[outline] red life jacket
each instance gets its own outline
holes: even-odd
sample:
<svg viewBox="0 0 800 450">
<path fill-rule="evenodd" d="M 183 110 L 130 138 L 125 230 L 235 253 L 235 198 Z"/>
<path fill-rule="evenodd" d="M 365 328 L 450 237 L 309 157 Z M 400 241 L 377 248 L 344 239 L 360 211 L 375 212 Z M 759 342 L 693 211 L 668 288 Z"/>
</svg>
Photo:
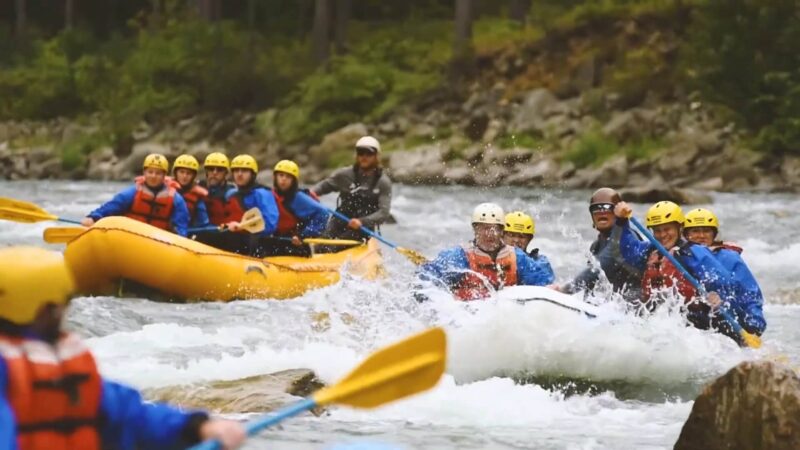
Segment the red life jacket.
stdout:
<svg viewBox="0 0 800 450">
<path fill-rule="evenodd" d="M 723 242 L 717 241 L 719 242 L 713 242 L 709 248 L 712 252 L 716 252 L 722 249 L 726 249 L 734 251 L 740 254 L 743 252 L 743 248 L 733 243 L 729 242 Z"/>
<path fill-rule="evenodd" d="M 17 443 L 20 450 L 67 450 L 71 449 L 100 450 L 101 440 L 97 430 L 102 388 L 102 383 L 94 359 L 87 348 L 76 335 L 66 334 L 54 345 L 40 341 L 0 335 L 0 355 L 7 365 L 8 383 L 6 395 L 16 420 L 17 430 Z"/>
<path fill-rule="evenodd" d="M 154 226 L 166 230 L 170 230 L 171 226 L 170 220 L 173 209 L 173 205 L 174 197 L 177 193 L 176 189 L 169 184 L 165 184 L 166 187 L 155 194 L 152 191 L 143 181 L 139 182 L 137 178 L 136 187 L 137 190 L 132 204 L 125 216 Z"/>
<path fill-rule="evenodd" d="M 236 195 L 232 195 L 229 199 L 225 200 L 225 192 L 230 189 L 226 186 L 224 189 L 220 189 L 215 193 L 207 195 L 205 200 L 210 223 L 214 225 L 222 225 L 232 221 L 239 221 L 244 214 L 244 210 Z"/>
<path fill-rule="evenodd" d="M 453 293 L 458 300 L 467 301 L 488 298 L 491 294 L 488 284 L 495 290 L 500 289 L 505 286 L 517 285 L 517 262 L 514 247 L 506 245 L 499 251 L 495 259 L 472 244 L 464 247 L 469 265 L 469 271 L 463 277 L 457 286 L 453 289 Z"/>
<path fill-rule="evenodd" d="M 690 303 L 692 299 L 696 294 L 695 288 L 675 266 L 656 249 L 648 257 L 646 268 L 643 274 L 642 285 L 644 301 L 648 302 L 655 291 L 676 287 L 678 293 L 684 297 L 686 303 Z"/>
<path fill-rule="evenodd" d="M 279 212 L 279 218 L 277 228 L 275 234 L 281 236 L 293 236 L 299 233 L 300 220 L 295 214 L 290 205 L 285 202 L 285 196 L 281 195 L 275 189 L 271 189 L 272 193 L 276 201 Z M 314 193 L 308 190 L 301 191 L 305 193 L 318 202 L 319 197 Z"/>
<path fill-rule="evenodd" d="M 193 185 L 188 189 L 179 188 L 179 192 L 185 201 L 190 217 L 190 221 L 194 220 L 198 202 L 203 201 L 208 195 L 208 191 L 204 188 L 193 182 Z"/>
</svg>

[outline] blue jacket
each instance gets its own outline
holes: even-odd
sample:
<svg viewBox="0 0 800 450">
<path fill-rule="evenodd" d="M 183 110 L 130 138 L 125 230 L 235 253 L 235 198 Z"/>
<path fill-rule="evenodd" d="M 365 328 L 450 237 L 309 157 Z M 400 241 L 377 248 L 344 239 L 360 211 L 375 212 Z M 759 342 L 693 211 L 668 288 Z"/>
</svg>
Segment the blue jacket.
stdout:
<svg viewBox="0 0 800 450">
<path fill-rule="evenodd" d="M 195 443 L 186 441 L 187 435 L 187 423 L 194 418 L 205 418 L 207 414 L 199 412 L 184 412 L 165 404 L 144 402 L 139 392 L 134 389 L 118 383 L 103 380 L 100 407 L 100 432 L 103 448 L 112 448 L 120 450 L 134 450 L 142 448 L 157 450 L 168 450 L 186 447 Z M 15 417 L 6 395 L 8 384 L 7 366 L 4 359 L 0 358 L 0 449 L 9 450 L 17 450 Z"/>
<path fill-rule="evenodd" d="M 195 207 L 194 217 L 191 218 L 191 227 L 207 227 L 211 225 L 209 219 L 206 205 L 204 201 L 198 201 Z"/>
<path fill-rule="evenodd" d="M 123 215 L 129 211 L 133 203 L 137 190 L 136 186 L 132 186 L 118 193 L 110 200 L 91 212 L 88 216 L 96 221 L 104 217 L 113 216 L 119 216 Z M 186 236 L 189 223 L 189 213 L 184 200 L 180 195 L 175 195 L 173 199 L 173 208 L 171 216 L 171 223 L 173 231 L 180 236 Z"/>
<path fill-rule="evenodd" d="M 315 237 L 320 236 L 325 229 L 330 215 L 321 204 L 302 191 L 298 191 L 292 198 L 288 206 L 291 211 L 301 223 L 302 227 L 300 237 Z"/>
<path fill-rule="evenodd" d="M 445 288 L 452 289 L 459 284 L 465 272 L 469 270 L 469 263 L 466 252 L 462 246 L 441 251 L 436 259 L 427 263 L 420 267 L 418 275 L 421 280 L 444 284 Z M 517 268 L 517 285 L 545 286 L 553 282 L 554 274 L 548 259 L 543 254 L 534 259 L 519 248 L 515 248 Z"/>
<path fill-rule="evenodd" d="M 639 301 L 641 296 L 642 270 L 627 263 L 622 256 L 620 249 L 620 241 L 623 227 L 615 225 L 608 235 L 601 235 L 591 244 L 590 251 L 597 261 L 590 261 L 589 266 L 582 271 L 570 282 L 563 287 L 563 291 L 567 293 L 574 293 L 580 290 L 593 291 L 601 276 L 602 271 L 612 287 L 613 291 L 619 293 L 628 301 Z"/>
<path fill-rule="evenodd" d="M 273 234 L 277 228 L 279 213 L 278 207 L 274 197 L 268 188 L 261 186 L 256 186 L 243 189 L 232 189 L 227 191 L 225 195 L 226 201 L 235 195 L 239 195 L 242 202 L 242 206 L 245 211 L 257 207 L 263 216 L 265 227 L 263 231 L 257 234 L 259 236 L 269 236 Z"/>
<path fill-rule="evenodd" d="M 763 297 L 760 286 L 742 258 L 739 252 L 724 247 L 711 249 L 722 266 L 730 272 L 736 285 L 736 293 L 729 306 L 739 322 L 748 332 L 761 335 L 766 328 L 766 322 L 763 313 Z"/>
</svg>

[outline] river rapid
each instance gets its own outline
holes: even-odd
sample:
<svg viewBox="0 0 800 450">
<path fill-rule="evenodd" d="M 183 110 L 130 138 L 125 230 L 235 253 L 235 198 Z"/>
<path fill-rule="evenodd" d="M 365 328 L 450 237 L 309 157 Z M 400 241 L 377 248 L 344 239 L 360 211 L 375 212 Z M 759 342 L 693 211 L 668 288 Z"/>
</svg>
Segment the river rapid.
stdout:
<svg viewBox="0 0 800 450">
<path fill-rule="evenodd" d="M 647 320 L 620 314 L 612 301 L 600 305 L 611 319 L 590 320 L 563 309 L 542 304 L 520 305 L 495 301 L 463 304 L 439 294 L 426 304 L 414 303 L 409 293 L 414 267 L 387 247 L 383 250 L 390 277 L 375 283 L 350 278 L 292 301 L 249 301 L 226 304 L 159 304 L 142 299 L 76 298 L 69 314 L 69 326 L 87 338 L 104 375 L 143 388 L 238 378 L 293 368 L 311 368 L 328 383 L 336 380 L 376 348 L 432 325 L 444 326 L 449 337 L 448 373 L 433 391 L 369 412 L 334 407 L 326 416 L 294 418 L 252 440 L 246 448 L 325 449 L 342 442 L 387 442 L 402 448 L 671 449 L 701 387 L 742 360 L 786 356 L 797 367 L 800 338 L 800 196 L 788 194 L 714 194 L 712 207 L 721 220 L 723 238 L 743 245 L 745 258 L 765 291 L 767 326 L 762 350 L 741 350 L 727 338 L 685 327 L 679 316 L 666 310 Z M 536 222 L 535 246 L 550 259 L 559 281 L 566 281 L 585 265 L 593 233 L 586 203 L 591 192 L 513 188 L 419 187 L 395 186 L 392 210 L 399 224 L 384 227 L 384 236 L 432 257 L 440 250 L 470 239 L 469 214 L 476 203 L 495 200 L 507 210 L 522 209 L 534 215 Z M 35 202 L 61 217 L 80 218 L 124 186 L 118 183 L 58 182 L 0 182 L 0 195 Z M 0 222 L 0 246 L 22 243 L 43 246 L 42 230 L 53 223 L 25 224 Z M 329 312 L 332 326 L 320 331 L 312 319 L 319 312 Z M 635 214 L 642 218 L 648 205 L 635 205 Z M 336 198 L 328 196 L 323 201 L 332 205 Z"/>
</svg>

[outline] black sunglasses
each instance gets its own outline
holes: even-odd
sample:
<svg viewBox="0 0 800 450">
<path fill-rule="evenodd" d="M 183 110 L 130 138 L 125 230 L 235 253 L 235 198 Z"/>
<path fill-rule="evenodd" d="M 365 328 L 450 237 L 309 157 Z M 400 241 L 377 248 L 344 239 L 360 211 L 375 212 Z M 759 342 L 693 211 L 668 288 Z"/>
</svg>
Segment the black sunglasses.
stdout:
<svg viewBox="0 0 800 450">
<path fill-rule="evenodd" d="M 613 203 L 597 203 L 595 204 L 590 204 L 589 209 L 590 213 L 605 212 L 609 212 L 614 210 L 615 206 Z"/>
<path fill-rule="evenodd" d="M 356 154 L 360 156 L 367 155 L 371 155 L 376 153 L 378 152 L 374 149 L 370 147 L 357 147 L 356 150 Z"/>
</svg>

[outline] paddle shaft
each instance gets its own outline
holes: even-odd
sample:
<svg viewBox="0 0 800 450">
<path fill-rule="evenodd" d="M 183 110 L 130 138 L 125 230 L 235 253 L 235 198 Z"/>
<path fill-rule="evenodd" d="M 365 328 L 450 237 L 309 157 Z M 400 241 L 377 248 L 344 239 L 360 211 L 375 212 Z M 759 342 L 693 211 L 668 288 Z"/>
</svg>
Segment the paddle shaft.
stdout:
<svg viewBox="0 0 800 450">
<path fill-rule="evenodd" d="M 317 402 L 312 398 L 306 398 L 272 413 L 267 414 L 260 418 L 249 422 L 245 426 L 247 435 L 251 437 L 255 435 L 264 429 L 280 422 L 287 418 L 295 416 L 302 412 L 310 410 L 317 406 Z M 221 448 L 220 443 L 215 440 L 213 441 L 207 441 L 192 447 L 188 450 L 216 450 Z"/>
<path fill-rule="evenodd" d="M 82 225 L 81 221 L 71 219 L 67 219 L 59 217 L 55 220 L 62 222 L 74 224 Z"/>
<path fill-rule="evenodd" d="M 702 297 L 707 294 L 705 289 L 699 281 L 685 269 L 681 263 L 659 242 L 655 238 L 637 219 L 630 217 L 629 220 L 658 250 L 661 253 L 674 265 L 695 288 L 699 292 Z M 726 310 L 720 308 L 719 313 L 729 324 L 737 334 L 742 335 L 747 333 L 733 316 Z"/>
</svg>

